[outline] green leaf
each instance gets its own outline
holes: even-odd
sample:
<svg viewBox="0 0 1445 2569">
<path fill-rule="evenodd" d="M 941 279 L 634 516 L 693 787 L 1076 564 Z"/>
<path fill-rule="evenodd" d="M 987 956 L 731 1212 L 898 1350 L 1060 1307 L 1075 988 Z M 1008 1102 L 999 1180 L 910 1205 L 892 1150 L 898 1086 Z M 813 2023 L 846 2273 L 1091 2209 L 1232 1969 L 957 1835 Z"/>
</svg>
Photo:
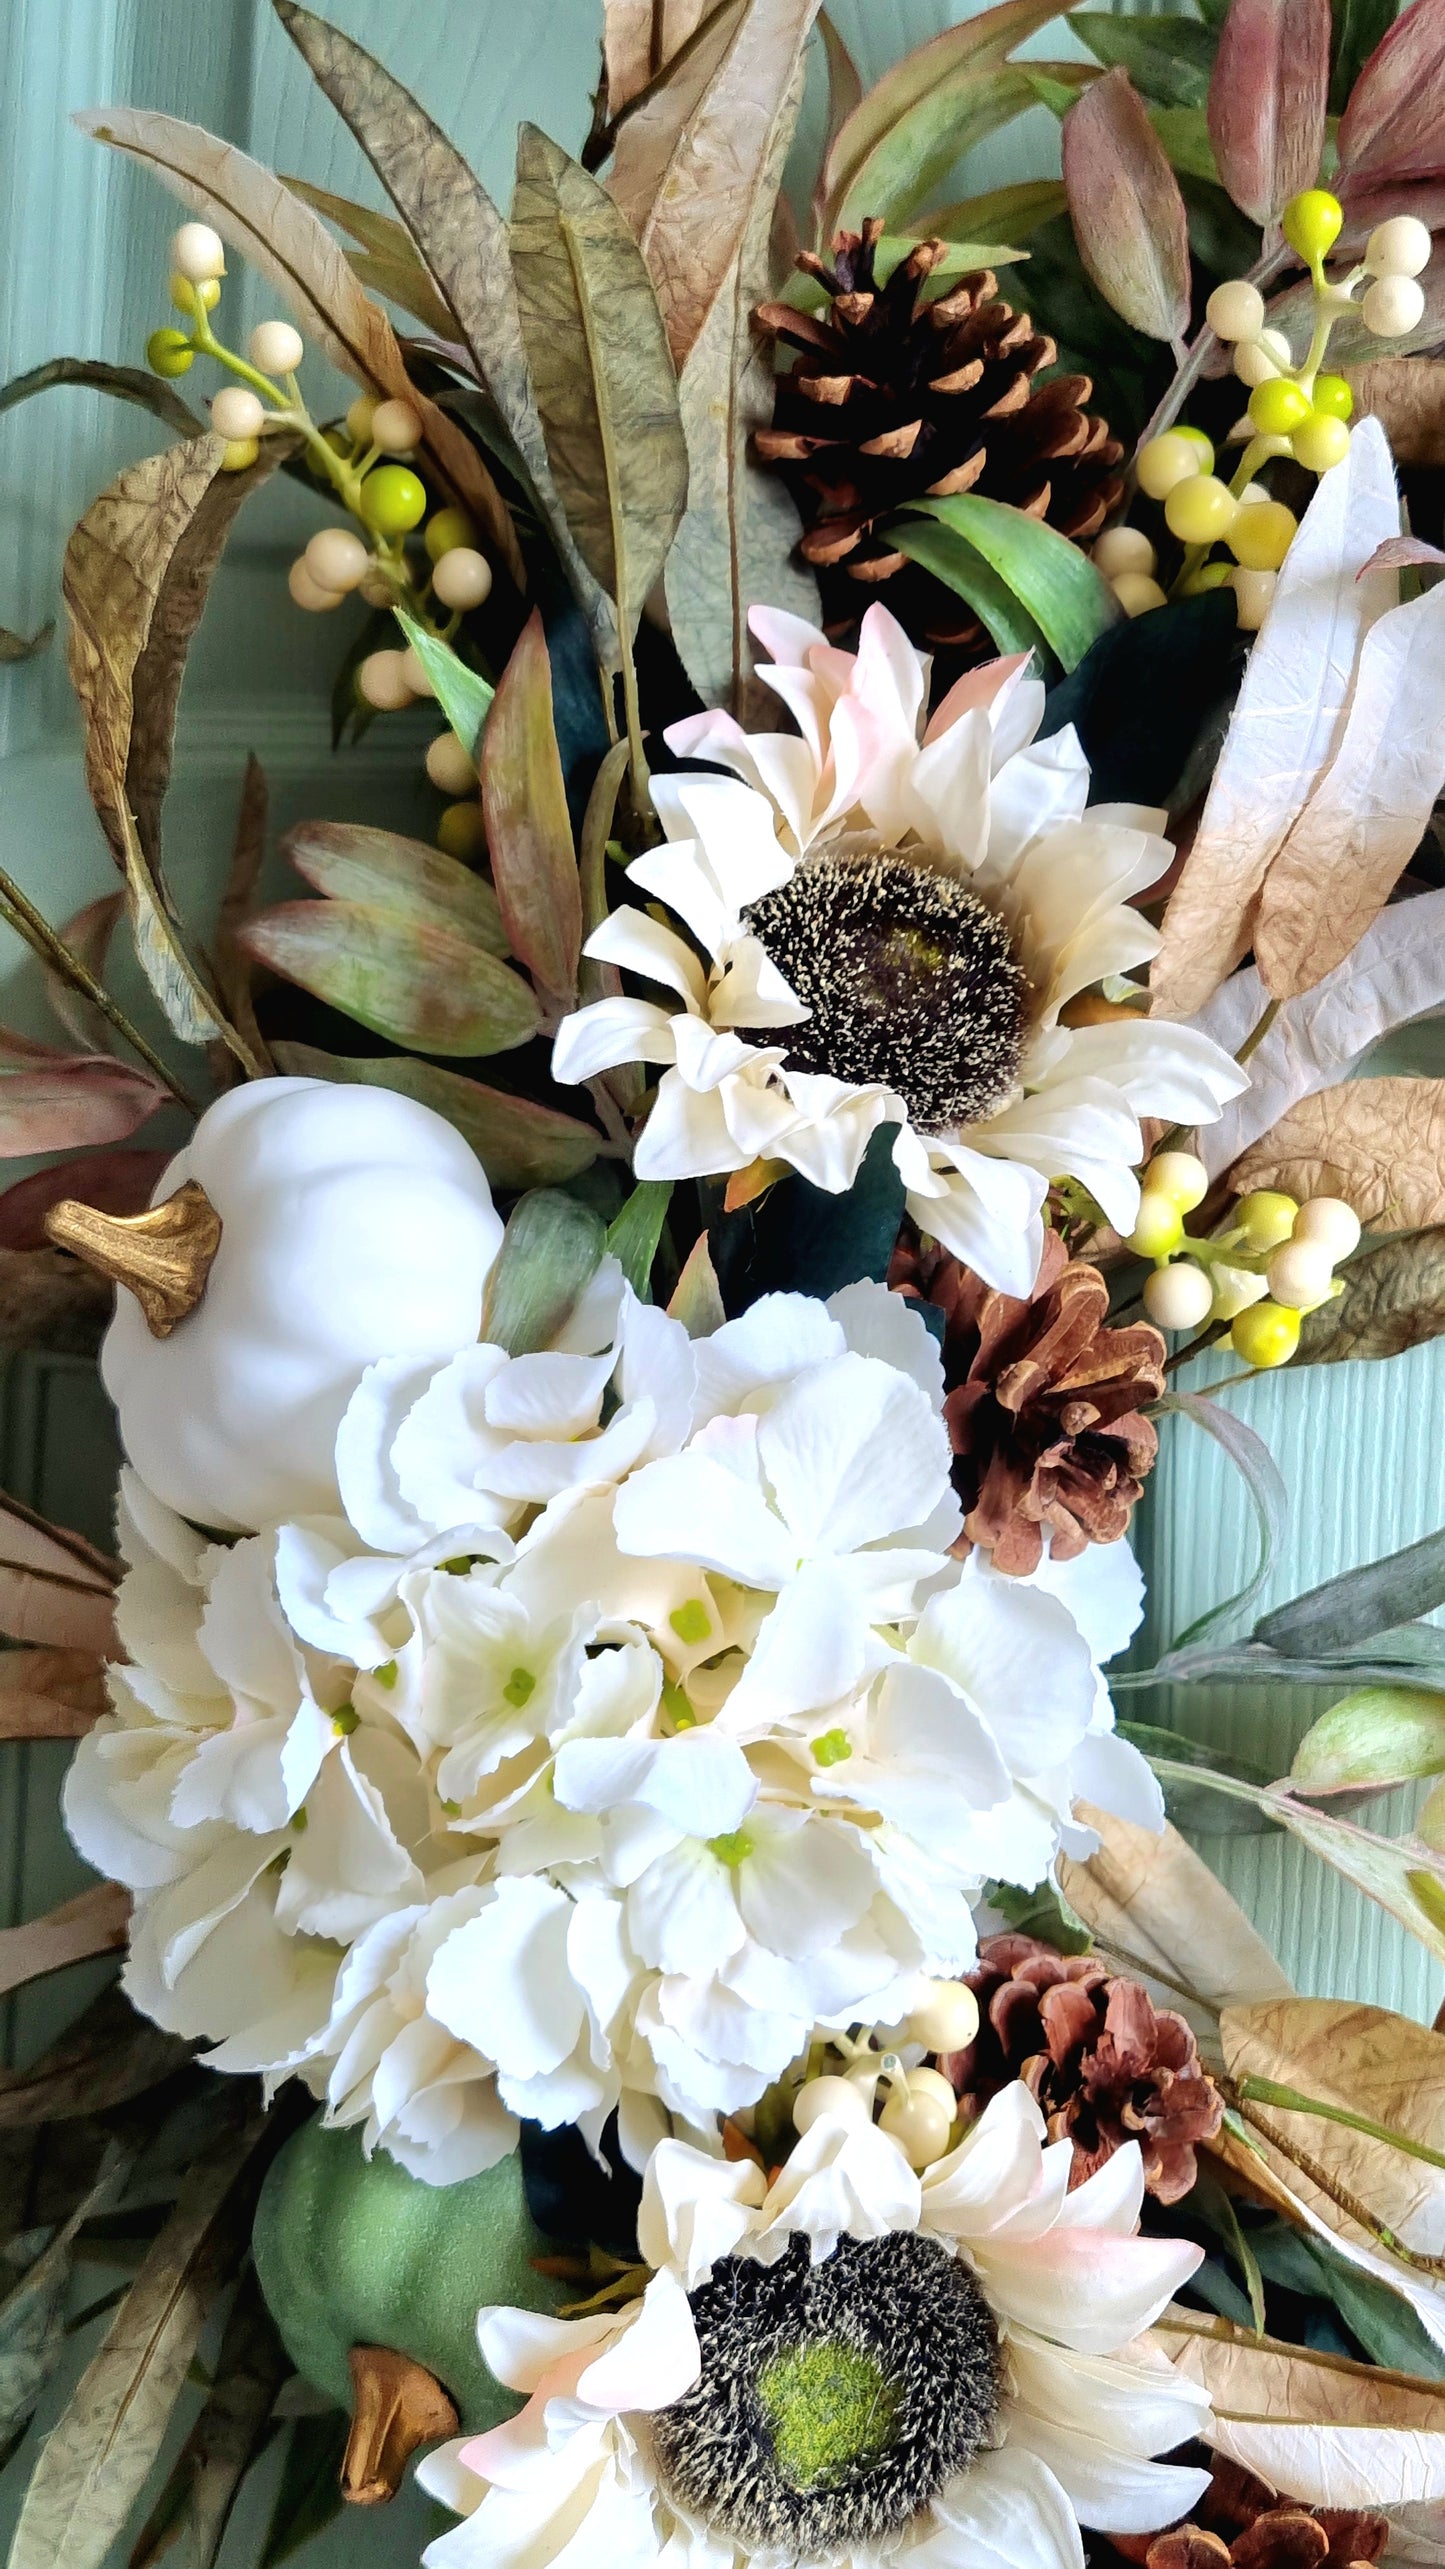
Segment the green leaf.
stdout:
<svg viewBox="0 0 1445 2569">
<path fill-rule="evenodd" d="M 1219 174 L 1204 112 L 1191 108 L 1173 108 L 1151 105 L 1148 109 L 1149 120 L 1175 170 L 1200 180 L 1218 184 Z"/>
<path fill-rule="evenodd" d="M 1167 108 L 1205 108 L 1217 42 L 1216 32 L 1199 20 L 1173 15 L 1127 18 L 1093 10 L 1073 11 L 1068 25 L 1107 69 L 1122 65 L 1143 97 Z"/>
<path fill-rule="evenodd" d="M 424 669 L 448 723 L 474 758 L 496 692 L 488 681 L 467 666 L 448 643 L 431 634 L 404 610 L 396 609 L 396 619 Z"/>
<path fill-rule="evenodd" d="M 1288 1515 L 1288 1490 L 1273 1458 L 1258 1432 L 1220 1402 L 1198 1394 L 1174 1392 L 1161 1396 L 1156 1408 L 1186 1416 L 1219 1444 L 1245 1482 L 1254 1511 L 1259 1539 L 1259 1551 L 1254 1573 L 1237 1593 L 1196 1619 L 1176 1641 L 1174 1649 L 1183 1649 L 1244 1611 L 1259 1593 L 1269 1573 Z"/>
<path fill-rule="evenodd" d="M 554 715 L 551 664 L 540 612 L 534 612 L 516 643 L 500 681 L 481 756 L 480 790 L 490 861 L 502 919 L 512 951 L 561 1011 L 575 999 L 582 930 L 582 896 Z"/>
<path fill-rule="evenodd" d="M 782 1179 L 760 1200 L 734 1213 L 719 1212 L 710 1229 L 710 1248 L 728 1315 L 735 1316 L 766 1292 L 802 1291 L 823 1299 L 855 1281 L 884 1279 L 903 1217 L 904 1189 L 892 1156 L 897 1127 L 885 1124 L 872 1134 L 852 1188 L 831 1194 L 794 1173 Z"/>
<path fill-rule="evenodd" d="M 691 1340 L 709 1337 L 726 1322 L 726 1314 L 707 1234 L 704 1230 L 698 1236 L 684 1263 L 668 1307 L 668 1315 L 680 1322 Z"/>
<path fill-rule="evenodd" d="M 870 209 L 885 220 L 891 233 L 905 231 L 924 204 L 947 180 L 960 158 L 1038 103 L 1048 92 L 1061 114 L 1098 75 L 1093 65 L 1062 62 L 1022 63 L 967 71 L 920 100 L 882 141 L 850 185 L 832 229 L 857 229 Z"/>
<path fill-rule="evenodd" d="M 364 903 L 413 922 L 458 930 L 498 958 L 509 952 L 495 892 L 485 879 L 440 849 L 384 830 L 351 823 L 310 822 L 298 824 L 282 838 L 280 852 L 312 887 L 332 897 Z"/>
<path fill-rule="evenodd" d="M 1409 1687 L 1361 1689 L 1341 1699 L 1313 1726 L 1296 1748 L 1288 1779 L 1294 1788 L 1312 1797 L 1365 1786 L 1383 1790 L 1419 1777 L 1445 1774 L 1445 1700 L 1440 1693 Z"/>
<path fill-rule="evenodd" d="M 920 228 L 954 243 L 996 239 L 1015 243 L 1027 239 L 1031 232 L 1064 212 L 1067 200 L 1061 181 L 1049 179 L 1018 182 L 929 211 L 920 221 Z"/>
<path fill-rule="evenodd" d="M 287 2448 L 258 2569 L 277 2569 L 342 2514 L 341 2473 L 351 2420 L 340 2411 L 293 2420 L 287 2431 Z"/>
<path fill-rule="evenodd" d="M 1438 1668 L 1440 1689 L 1445 1692 L 1445 1646 L 1445 1632 L 1428 1625 L 1405 1626 L 1389 1637 L 1378 1636 L 1368 1648 L 1341 1650 L 1326 1657 L 1288 1656 L 1252 1640 L 1196 1646 L 1166 1654 L 1148 1670 L 1126 1670 L 1110 1676 L 1113 1690 L 1134 1691 L 1163 1684 L 1274 1683 L 1297 1687 L 1335 1686 L 1347 1679 L 1360 1683 L 1427 1683 L 1420 1671 Z"/>
<path fill-rule="evenodd" d="M 534 1100 L 504 1092 L 412 1056 L 342 1057 L 300 1043 L 279 1043 L 273 1048 L 278 1067 L 287 1073 L 387 1088 L 427 1105 L 453 1125 L 473 1149 L 494 1189 L 509 1192 L 531 1187 L 562 1184 L 594 1164 L 603 1140 L 595 1129 Z"/>
<path fill-rule="evenodd" d="M 229 2131 L 198 2160 L 181 2189 L 176 2209 L 148 2251 L 106 2337 L 44 2442 L 24 2496 L 9 2559 L 9 2569 L 100 2569 L 151 2469 L 183 2390 L 210 2307 L 244 2254 L 251 2206 L 239 2196 L 238 2182 L 260 2139 L 265 2115 L 244 2093 L 233 2110 Z"/>
<path fill-rule="evenodd" d="M 250 956 L 394 1043 L 420 1051 L 478 1057 L 510 1050 L 529 1041 L 542 1024 L 536 997 L 522 979 L 460 931 L 409 922 L 382 908 L 350 901 L 284 903 L 245 923 L 236 940 Z"/>
<path fill-rule="evenodd" d="M 890 541 L 902 552 L 964 599 L 983 623 L 1000 653 L 1036 652 L 1041 671 L 1053 666 L 1052 657 L 1041 629 L 1008 586 L 968 539 L 954 528 L 921 518 L 898 521 L 889 528 Z"/>
<path fill-rule="evenodd" d="M 1349 1360 L 1389 1358 L 1445 1333 L 1445 1226 L 1435 1225 L 1423 1230 L 1394 1234 L 1364 1249 L 1342 1269 L 1343 1294 L 1306 1316 L 1295 1363 L 1335 1363 Z"/>
<path fill-rule="evenodd" d="M 1329 108 L 1334 115 L 1342 114 L 1361 69 L 1398 15 L 1398 0 L 1332 0 L 1332 63 Z"/>
<path fill-rule="evenodd" d="M 195 414 L 168 383 L 143 370 L 88 359 L 59 357 L 32 368 L 0 387 L 0 414 L 53 387 L 72 385 L 99 390 L 152 412 L 174 435 L 183 438 L 198 437 L 207 433 L 206 421 Z"/>
<path fill-rule="evenodd" d="M 606 1252 L 606 1234 L 598 1216 L 574 1197 L 554 1190 L 540 1190 L 524 1196 L 512 1215 L 489 1280 L 481 1336 L 485 1342 L 501 1346 L 515 1356 L 549 1347 L 567 1322 Z"/>
<path fill-rule="evenodd" d="M 1267 1614 L 1258 1623 L 1251 1638 L 1291 1657 L 1314 1656 L 1350 1647 L 1411 1624 L 1445 1601 L 1445 1529 L 1387 1556 L 1338 1576 Z M 1445 1649 L 1445 1632 L 1437 1636 Z"/>
<path fill-rule="evenodd" d="M 1361 2269 L 1318 2233 L 1306 2233 L 1283 2221 L 1251 2229 L 1248 2235 L 1260 2267 L 1268 2280 L 1290 2291 L 1330 2302 L 1373 2363 L 1423 2379 L 1445 2380 L 1445 2354 L 1431 2337 L 1411 2304 L 1382 2278 Z"/>
<path fill-rule="evenodd" d="M 592 573 L 615 601 L 622 633 L 629 641 L 663 565 L 687 503 L 689 467 L 674 369 L 657 300 L 637 242 L 604 188 L 536 127 L 522 125 L 511 232 L 513 270 L 523 335 L 553 478 L 578 546 Z"/>
<path fill-rule="evenodd" d="M 1047 1879 L 1034 1890 L 997 1882 L 988 1884 L 983 1895 L 986 1905 L 999 1913 L 1013 1929 L 1034 1937 L 1065 1956 L 1091 1952 L 1094 1940 L 1090 1929 L 1072 1908 L 1055 1883 Z"/>
<path fill-rule="evenodd" d="M 1265 2298 L 1260 2263 L 1253 2244 L 1253 2234 L 1244 2231 L 1233 2199 L 1206 2169 L 1200 2168 L 1189 2198 L 1191 2210 L 1198 2213 L 1224 2244 L 1244 2278 L 1248 2298 L 1250 2319 L 1257 2336 L 1264 2335 L 1266 2324 Z"/>
<path fill-rule="evenodd" d="M 673 1191 L 672 1182 L 640 1181 L 607 1231 L 606 1243 L 609 1253 L 617 1258 L 630 1285 L 641 1300 L 651 1301 L 651 1271 Z"/>
<path fill-rule="evenodd" d="M 857 228 L 856 216 L 897 213 L 892 194 L 914 169 L 913 205 L 926 201 L 929 182 L 918 170 L 932 158 L 940 163 L 935 186 L 974 139 L 967 95 L 982 76 L 1000 72 L 1013 48 L 1061 13 L 1055 0 L 1005 0 L 902 56 L 876 81 L 841 126 L 830 149 L 822 184 L 827 208 L 818 233 L 824 244 L 839 228 Z M 950 151 L 950 132 L 960 137 Z"/>
<path fill-rule="evenodd" d="M 616 665 L 616 636 L 610 607 L 573 541 L 551 474 L 523 346 L 505 223 L 486 191 L 455 147 L 403 86 L 364 47 L 293 0 L 272 0 L 278 17 L 325 94 L 356 138 L 403 218 L 407 233 L 454 313 L 468 352 L 519 456 L 585 615 L 603 666 Z"/>
<path fill-rule="evenodd" d="M 922 300 L 929 303 L 948 290 L 951 281 L 987 268 L 998 268 L 1022 262 L 1028 254 L 1012 245 L 1003 237 L 992 238 L 976 229 L 966 233 L 950 235 L 948 251 L 926 279 Z M 885 235 L 875 246 L 875 272 L 879 285 L 886 283 L 900 263 L 916 248 L 921 239 L 935 237 L 931 224 L 911 234 Z M 820 280 L 805 272 L 795 272 L 777 298 L 795 310 L 820 311 L 830 298 Z M 1062 200 L 1062 189 L 1046 181 L 1042 191 L 1058 201 L 1039 213 L 1040 222 L 1056 211 Z"/>
<path fill-rule="evenodd" d="M 1101 632 L 1119 619 L 1120 611 L 1107 583 L 1082 551 L 1048 525 L 1013 508 L 973 493 L 913 504 L 909 514 L 931 518 L 966 539 L 1004 583 L 1038 627 L 1066 670 L 1072 670 Z"/>
<path fill-rule="evenodd" d="M 1199 1768 L 1207 1775 L 1224 1774 L 1255 1787 L 1267 1787 L 1272 1779 L 1270 1771 L 1201 1744 L 1184 1734 L 1150 1724 L 1122 1720 L 1117 1723 L 1118 1734 L 1156 1765 L 1162 1762 L 1177 1768 Z M 1175 1779 L 1165 1790 L 1167 1816 L 1184 1834 L 1261 1834 L 1274 1823 L 1246 1802 L 1224 1802 L 1206 1786 Z"/>
</svg>

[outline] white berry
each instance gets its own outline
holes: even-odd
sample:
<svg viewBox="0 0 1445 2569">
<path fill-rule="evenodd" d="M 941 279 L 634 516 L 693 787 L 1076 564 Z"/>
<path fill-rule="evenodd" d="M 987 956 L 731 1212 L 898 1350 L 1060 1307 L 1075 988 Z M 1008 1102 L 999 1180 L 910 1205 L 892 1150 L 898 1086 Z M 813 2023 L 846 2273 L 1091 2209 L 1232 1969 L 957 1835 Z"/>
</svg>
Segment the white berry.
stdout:
<svg viewBox="0 0 1445 2569">
<path fill-rule="evenodd" d="M 292 564 L 288 576 L 288 588 L 294 604 L 308 612 L 323 613 L 340 607 L 343 601 L 341 592 L 322 588 L 313 579 L 303 554 Z"/>
<path fill-rule="evenodd" d="M 1091 558 L 1104 576 L 1110 579 L 1126 573 L 1152 575 L 1157 567 L 1156 549 L 1142 529 L 1120 525 L 1109 529 L 1097 538 L 1091 550 Z"/>
<path fill-rule="evenodd" d="M 1396 275 L 1414 279 L 1424 270 L 1431 256 L 1432 240 L 1428 227 L 1416 217 L 1402 214 L 1377 225 L 1369 236 L 1363 264 L 1374 276 Z"/>
<path fill-rule="evenodd" d="M 469 754 L 454 732 L 444 731 L 432 741 L 426 753 L 425 765 L 429 780 L 443 793 L 456 798 L 470 794 L 477 785 L 477 771 Z"/>
<path fill-rule="evenodd" d="M 435 696 L 435 688 L 422 660 L 413 647 L 409 646 L 401 655 L 407 684 L 414 698 L 429 698 Z"/>
<path fill-rule="evenodd" d="M 211 423 L 215 432 L 229 441 L 241 442 L 257 437 L 265 425 L 267 413 L 258 396 L 245 386 L 228 386 L 217 392 L 211 403 Z"/>
<path fill-rule="evenodd" d="M 1126 616 L 1132 619 L 1167 603 L 1165 592 L 1155 579 L 1139 572 L 1125 572 L 1114 578 L 1110 585 Z"/>
<path fill-rule="evenodd" d="M 826 2116 L 857 2128 L 871 2121 L 868 2101 L 848 2078 L 837 2076 L 821 2076 L 808 2081 L 798 2090 L 793 2106 L 794 2125 L 800 2135 L 805 2134 L 817 2121 Z"/>
<path fill-rule="evenodd" d="M 957 2114 L 956 2094 L 948 2078 L 939 2070 L 924 2065 L 907 2071 L 907 2088 L 910 2099 L 916 2100 L 922 2098 L 930 2101 L 948 2116 L 950 2127 Z"/>
<path fill-rule="evenodd" d="M 306 547 L 304 557 L 310 577 L 318 587 L 344 595 L 358 588 L 371 566 L 371 557 L 365 544 L 347 528 L 326 527 L 313 534 Z"/>
<path fill-rule="evenodd" d="M 951 2136 L 954 2117 L 930 2097 L 916 2096 L 896 2086 L 879 2117 L 880 2127 L 894 2139 L 915 2171 L 924 2169 L 946 2154 Z"/>
<path fill-rule="evenodd" d="M 457 546 L 445 552 L 435 564 L 432 575 L 432 587 L 437 598 L 450 610 L 465 612 L 481 605 L 491 592 L 493 581 L 491 566 L 480 552 L 468 546 Z"/>
<path fill-rule="evenodd" d="M 1251 389 L 1281 372 L 1280 365 L 1260 340 L 1242 343 L 1235 347 L 1231 369 L 1238 380 Z"/>
<path fill-rule="evenodd" d="M 937 2054 L 961 2050 L 974 2040 L 980 2017 L 976 1998 L 963 1982 L 955 1980 L 933 1980 L 921 1982 L 917 2001 L 908 2013 L 907 2026 L 910 2037 Z"/>
<path fill-rule="evenodd" d="M 248 353 L 251 363 L 260 371 L 272 377 L 284 376 L 294 373 L 304 360 L 305 346 L 301 334 L 292 324 L 284 320 L 272 319 L 259 324 L 251 333 L 248 342 Z"/>
<path fill-rule="evenodd" d="M 1323 1242 L 1307 1238 L 1292 1238 L 1272 1253 L 1266 1271 L 1270 1294 L 1277 1303 L 1301 1312 L 1313 1309 L 1328 1296 L 1332 1278 L 1333 1260 L 1329 1249 Z"/>
<path fill-rule="evenodd" d="M 405 668 L 406 655 L 400 649 L 382 649 L 371 654 L 363 660 L 357 672 L 357 689 L 366 703 L 379 711 L 396 711 L 404 709 L 415 701 L 415 695 L 407 680 Z"/>
<path fill-rule="evenodd" d="M 1221 341 L 1245 343 L 1256 341 L 1264 327 L 1265 305 L 1259 289 L 1245 279 L 1237 279 L 1220 284 L 1210 296 L 1206 308 L 1206 320 Z"/>
<path fill-rule="evenodd" d="M 1412 332 L 1422 319 L 1425 307 L 1424 292 L 1417 280 L 1407 275 L 1392 273 L 1378 278 L 1366 291 L 1360 309 L 1365 327 L 1372 335 L 1383 338 L 1400 338 Z"/>
<path fill-rule="evenodd" d="M 1248 569 L 1238 566 L 1230 573 L 1230 581 L 1236 600 L 1236 624 L 1241 631 L 1258 631 L 1264 622 L 1274 597 L 1278 576 L 1277 572 Z"/>
<path fill-rule="evenodd" d="M 370 420 L 370 441 L 384 452 L 397 455 L 411 453 L 420 442 L 423 432 L 423 421 L 411 403 L 394 398 L 377 403 Z"/>
<path fill-rule="evenodd" d="M 211 227 L 199 222 L 188 222 L 176 230 L 170 246 L 170 264 L 172 269 L 192 283 L 199 283 L 223 277 L 226 272 L 224 245 L 219 234 Z"/>
<path fill-rule="evenodd" d="M 1156 1326 L 1173 1333 L 1198 1327 L 1210 1313 L 1214 1292 L 1207 1274 L 1190 1260 L 1183 1260 L 1154 1271 L 1145 1282 L 1143 1298 L 1146 1311 Z"/>
<path fill-rule="evenodd" d="M 1361 1224 L 1354 1210 L 1343 1199 L 1321 1196 L 1305 1202 L 1296 1218 L 1292 1237 L 1295 1241 L 1306 1240 L 1323 1246 L 1336 1262 L 1351 1255 L 1358 1245 L 1361 1235 Z"/>
</svg>

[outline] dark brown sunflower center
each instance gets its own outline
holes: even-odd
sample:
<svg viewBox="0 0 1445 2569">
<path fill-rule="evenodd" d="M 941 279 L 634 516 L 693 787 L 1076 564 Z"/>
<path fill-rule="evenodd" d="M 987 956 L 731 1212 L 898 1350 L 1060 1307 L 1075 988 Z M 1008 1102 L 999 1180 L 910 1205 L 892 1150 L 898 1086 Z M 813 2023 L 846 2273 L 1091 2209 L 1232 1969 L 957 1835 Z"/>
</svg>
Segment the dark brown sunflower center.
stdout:
<svg viewBox="0 0 1445 2569">
<path fill-rule="evenodd" d="M 662 2485 L 682 2509 L 743 2546 L 808 2560 L 880 2541 L 903 2530 L 995 2437 L 1001 2393 L 1001 2365 L 995 2322 L 971 2274 L 936 2242 L 909 2232 L 865 2242 L 845 2236 L 827 2260 L 814 2266 L 802 2235 L 773 2267 L 745 2257 L 723 2260 L 690 2299 L 702 2357 L 701 2377 L 691 2393 L 652 2419 L 653 2448 Z"/>
<path fill-rule="evenodd" d="M 913 1123 L 923 1131 L 944 1131 L 979 1120 L 1004 1105 L 1016 1081 L 1027 1023 L 1029 988 L 1002 919 L 966 885 L 887 851 L 826 855 L 801 865 L 789 882 L 762 897 L 746 914 L 747 924 L 811 1014 L 807 1021 L 760 1039 L 787 1042 L 790 1067 L 859 1084 L 884 1083 L 904 1097 Z"/>
</svg>

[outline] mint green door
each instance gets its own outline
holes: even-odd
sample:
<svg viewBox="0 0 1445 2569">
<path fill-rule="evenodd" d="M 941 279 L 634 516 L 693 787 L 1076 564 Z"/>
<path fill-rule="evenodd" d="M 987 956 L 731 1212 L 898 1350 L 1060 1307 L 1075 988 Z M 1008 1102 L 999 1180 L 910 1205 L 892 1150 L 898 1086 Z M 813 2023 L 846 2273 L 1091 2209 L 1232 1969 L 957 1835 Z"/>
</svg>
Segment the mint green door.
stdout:
<svg viewBox="0 0 1445 2569">
<path fill-rule="evenodd" d="M 358 197 L 375 196 L 362 162 L 261 0 L 2 0 L 0 148 L 7 202 L 0 262 L 0 362 L 7 378 L 59 352 L 139 362 L 146 334 L 166 317 L 164 244 L 175 216 L 160 192 L 74 131 L 70 110 L 120 101 L 166 109 L 213 127 L 275 167 Z M 299 488 L 273 483 L 242 520 L 189 669 L 167 825 L 167 868 L 193 916 L 218 887 L 247 750 L 259 752 L 272 785 L 274 821 L 351 812 L 425 829 L 417 734 L 402 720 L 377 725 L 360 748 L 333 759 L 327 742 L 334 631 L 290 609 L 284 570 L 319 514 Z M 1270 1443 L 1292 1492 L 1293 1515 L 1262 1604 L 1445 1523 L 1445 1354 L 1428 1348 L 1388 1365 L 1282 1375 L 1229 1397 Z M 505 200 L 516 123 L 529 117 L 574 147 L 585 130 L 598 63 L 599 0 L 330 0 L 331 15 L 399 71 Z M 157 442 L 153 422 L 87 391 L 58 390 L 0 419 L 0 624 L 28 634 L 57 613 L 60 556 L 73 519 L 121 465 Z M 59 638 L 48 656 L 0 673 L 0 860 L 57 922 L 115 883 L 85 796 Z M 1240 1834 L 1201 1841 L 1304 1988 L 1370 1998 L 1428 2019 L 1440 2001 L 1439 1972 L 1388 1919 L 1278 1836 Z M 1172 1420 L 1139 1540 L 1151 1586 L 1150 1631 L 1158 1647 L 1248 1576 L 1255 1542 L 1247 1499 L 1220 1451 L 1182 1420 Z M 89 1368 L 74 1358 L 23 1359 L 10 1365 L 0 1417 L 0 1478 L 46 1511 L 105 1539 L 113 1458 L 104 1406 Z M 56 1820 L 57 1753 L 0 1748 L 0 1892 L 6 1924 L 49 1907 L 85 1880 Z M 1307 1713 L 1255 1689 L 1152 1706 L 1153 1715 L 1281 1773 Z M 832 14 L 869 80 L 896 55 L 969 12 L 944 0 L 834 0 Z M 392 2511 L 354 2517 L 300 2555 L 305 2564 L 415 2561 L 427 2533 L 427 2509 L 409 2492 Z M 85 1993 L 74 1974 L 12 2001 L 0 2025 L 9 2058 L 25 2059 Z M 1054 127 L 1046 111 L 972 158 L 969 191 L 1047 169 Z M 0 929 L 0 1014 L 25 1028 L 45 1030 L 44 997 L 29 957 Z M 227 2539 L 226 2561 L 247 2561 L 264 2490 Z M 240 327 L 271 309 L 253 280 L 235 281 Z M 8 2522 L 23 2454 L 0 2482 L 0 2521 Z"/>
</svg>

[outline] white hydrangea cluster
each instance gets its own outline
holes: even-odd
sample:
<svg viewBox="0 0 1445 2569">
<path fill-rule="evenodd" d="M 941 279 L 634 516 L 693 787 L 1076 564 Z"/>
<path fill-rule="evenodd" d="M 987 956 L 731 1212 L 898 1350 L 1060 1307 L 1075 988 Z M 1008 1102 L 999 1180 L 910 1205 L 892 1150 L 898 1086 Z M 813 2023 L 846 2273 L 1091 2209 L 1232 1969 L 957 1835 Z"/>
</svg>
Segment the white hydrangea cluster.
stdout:
<svg viewBox="0 0 1445 2569">
<path fill-rule="evenodd" d="M 1117 1737 L 1096 1658 L 1119 1646 L 1137 1609 L 1137 1575 L 1123 1545 L 1026 1585 L 950 1555 L 959 1527 L 935 1342 L 903 1301 L 867 1284 L 821 1301 L 775 1294 L 703 1340 L 633 1294 L 607 1260 L 557 1346 L 517 1357 L 484 1342 L 439 1365 L 374 1364 L 348 1406 L 337 1446 L 338 1513 L 207 1540 L 127 1474 L 114 1710 L 81 1745 L 66 1792 L 68 1823 L 83 1853 L 136 1895 L 129 1994 L 162 2025 L 211 2043 L 217 2068 L 305 2078 L 330 2113 L 434 2183 L 470 2176 L 509 2150 L 519 2116 L 597 2134 L 612 2111 L 639 2165 L 670 2117 L 697 2128 L 754 2101 L 823 2027 L 899 2022 L 924 1978 L 968 1966 L 983 1882 L 1038 1883 L 1061 1847 L 1093 1844 L 1072 1818 L 1081 1797 L 1154 1820 L 1158 1802 L 1144 1763 Z"/>
</svg>

